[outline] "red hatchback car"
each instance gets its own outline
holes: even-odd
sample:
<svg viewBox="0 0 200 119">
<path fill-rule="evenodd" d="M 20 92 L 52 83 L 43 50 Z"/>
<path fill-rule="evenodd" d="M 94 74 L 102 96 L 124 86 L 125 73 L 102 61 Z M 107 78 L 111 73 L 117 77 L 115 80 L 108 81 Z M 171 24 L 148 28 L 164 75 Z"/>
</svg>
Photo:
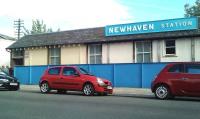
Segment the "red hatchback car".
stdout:
<svg viewBox="0 0 200 119">
<path fill-rule="evenodd" d="M 90 74 L 85 70 L 82 68 L 81 68 L 74 66 L 58 66 L 56 67 L 52 67 L 47 69 L 44 73 L 39 82 L 40 90 L 43 93 L 47 93 L 51 90 L 56 90 L 60 93 L 63 93 L 67 91 L 82 91 L 84 95 L 91 96 L 89 95 L 94 95 L 94 93 L 102 94 L 106 95 L 108 94 L 112 94 L 113 90 L 113 88 L 111 82 L 107 80 L 94 76 Z"/>
<path fill-rule="evenodd" d="M 151 87 L 152 92 L 153 92 L 158 99 L 165 99 L 172 98 L 175 96 L 200 96 L 200 63 L 190 63 L 186 62 L 188 63 L 171 63 L 167 65 L 166 66 L 156 77 L 153 81 Z"/>
</svg>

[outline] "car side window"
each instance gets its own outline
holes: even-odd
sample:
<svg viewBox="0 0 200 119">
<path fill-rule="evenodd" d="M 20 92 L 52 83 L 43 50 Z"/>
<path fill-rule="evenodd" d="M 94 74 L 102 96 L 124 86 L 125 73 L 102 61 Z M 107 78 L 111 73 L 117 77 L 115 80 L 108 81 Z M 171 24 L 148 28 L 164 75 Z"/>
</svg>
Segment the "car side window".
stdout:
<svg viewBox="0 0 200 119">
<path fill-rule="evenodd" d="M 200 74 L 200 65 L 198 64 L 187 64 L 186 67 L 186 73 L 195 74 Z"/>
<path fill-rule="evenodd" d="M 75 69 L 73 68 L 65 67 L 63 70 L 63 75 L 68 76 L 75 75 L 77 73 Z"/>
<path fill-rule="evenodd" d="M 57 68 L 53 68 L 49 69 L 48 74 L 51 75 L 59 75 L 60 73 L 61 68 L 59 67 L 55 67 Z"/>
<path fill-rule="evenodd" d="M 170 68 L 169 68 L 168 72 L 175 73 L 183 73 L 184 71 L 184 65 L 182 64 L 175 64 L 175 65 Z"/>
</svg>

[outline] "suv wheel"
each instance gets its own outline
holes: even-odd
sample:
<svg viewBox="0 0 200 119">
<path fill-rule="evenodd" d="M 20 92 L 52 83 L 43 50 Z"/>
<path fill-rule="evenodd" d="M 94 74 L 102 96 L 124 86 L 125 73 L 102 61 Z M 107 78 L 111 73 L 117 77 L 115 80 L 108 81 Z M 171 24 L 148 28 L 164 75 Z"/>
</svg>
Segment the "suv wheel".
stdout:
<svg viewBox="0 0 200 119">
<path fill-rule="evenodd" d="M 87 83 L 87 84 L 84 85 L 83 90 L 84 95 L 88 96 L 93 95 L 94 95 L 94 88 L 92 84 Z"/>
<path fill-rule="evenodd" d="M 156 98 L 164 100 L 165 99 L 169 99 L 171 96 L 170 91 L 168 87 L 164 85 L 161 85 L 157 86 L 155 90 L 155 94 Z"/>
<path fill-rule="evenodd" d="M 49 84 L 47 82 L 43 82 L 40 87 L 40 91 L 43 93 L 48 93 L 50 90 Z"/>
</svg>

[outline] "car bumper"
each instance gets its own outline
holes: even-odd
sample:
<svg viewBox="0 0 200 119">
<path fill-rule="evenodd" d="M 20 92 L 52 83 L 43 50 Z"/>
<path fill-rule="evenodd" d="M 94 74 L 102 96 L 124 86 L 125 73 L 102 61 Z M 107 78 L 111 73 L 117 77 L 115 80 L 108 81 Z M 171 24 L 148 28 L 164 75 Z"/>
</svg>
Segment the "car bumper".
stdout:
<svg viewBox="0 0 200 119">
<path fill-rule="evenodd" d="M 109 86 L 101 86 L 97 85 L 96 87 L 95 85 L 95 92 L 99 93 L 103 93 L 112 94 L 113 92 L 113 87 L 108 85 Z"/>
<path fill-rule="evenodd" d="M 0 83 L 0 87 L 8 89 L 19 89 L 20 87 L 20 83 L 18 82 L 10 82 L 6 83 Z"/>
</svg>

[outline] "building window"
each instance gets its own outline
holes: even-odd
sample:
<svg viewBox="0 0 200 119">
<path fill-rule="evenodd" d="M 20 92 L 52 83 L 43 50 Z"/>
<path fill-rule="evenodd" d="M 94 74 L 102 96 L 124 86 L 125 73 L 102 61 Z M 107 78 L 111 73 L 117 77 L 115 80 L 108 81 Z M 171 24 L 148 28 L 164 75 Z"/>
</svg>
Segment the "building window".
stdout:
<svg viewBox="0 0 200 119">
<path fill-rule="evenodd" d="M 60 65 L 60 48 L 50 48 L 49 51 L 49 64 L 52 65 Z"/>
<path fill-rule="evenodd" d="M 17 51 L 13 51 L 13 56 L 11 57 L 16 58 L 22 57 L 22 59 L 24 55 L 24 51 L 22 50 L 15 50 Z"/>
<path fill-rule="evenodd" d="M 167 40 L 165 41 L 166 55 L 175 55 L 176 53 L 176 45 L 175 40 Z"/>
<path fill-rule="evenodd" d="M 12 51 L 12 56 L 11 56 L 12 58 L 11 61 L 12 59 L 11 64 L 12 67 L 18 65 L 24 65 L 24 50 L 14 50 L 16 51 Z"/>
<path fill-rule="evenodd" d="M 89 63 L 92 64 L 101 64 L 102 62 L 102 45 L 100 44 L 91 44 L 93 45 L 89 45 Z"/>
<path fill-rule="evenodd" d="M 135 55 L 136 53 L 136 62 L 139 63 L 144 63 L 151 62 L 151 42 L 149 41 L 138 41 L 140 42 L 136 42 L 136 46 L 135 46 L 136 48 L 135 53 L 136 51 Z"/>
</svg>

